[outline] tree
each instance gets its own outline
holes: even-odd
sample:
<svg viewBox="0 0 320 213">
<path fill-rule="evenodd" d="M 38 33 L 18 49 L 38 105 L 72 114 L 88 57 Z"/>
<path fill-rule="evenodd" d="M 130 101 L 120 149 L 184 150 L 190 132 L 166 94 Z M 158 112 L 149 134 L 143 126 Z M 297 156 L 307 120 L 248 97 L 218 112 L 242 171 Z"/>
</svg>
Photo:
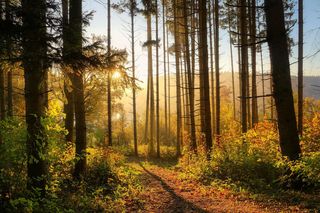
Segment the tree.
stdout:
<svg viewBox="0 0 320 213">
<path fill-rule="evenodd" d="M 138 150 L 137 131 L 137 122 L 136 103 L 136 87 L 135 83 L 136 79 L 135 74 L 135 46 L 134 48 L 135 42 L 135 37 L 134 20 L 136 9 L 137 11 L 136 4 L 137 4 L 135 0 L 131 0 L 130 2 L 130 6 L 131 26 L 131 42 L 132 48 L 131 46 L 132 52 L 132 69 L 133 85 L 132 89 L 133 97 L 133 123 L 134 143 L 134 147 L 135 155 L 138 156 Z"/>
<path fill-rule="evenodd" d="M 77 160 L 75 164 L 74 177 L 78 179 L 85 174 L 86 168 L 86 126 L 85 109 L 84 90 L 83 67 L 80 66 L 82 53 L 82 0 L 70 0 L 70 13 L 70 23 L 69 27 L 70 31 L 69 33 L 70 43 L 71 48 L 69 53 L 71 58 L 77 62 L 72 64 L 73 74 L 72 84 L 74 89 L 75 119 L 76 141 L 75 140 L 76 148 L 76 158 Z"/>
<path fill-rule="evenodd" d="M 182 135 L 181 130 L 182 124 L 181 120 L 182 116 L 181 111 L 181 90 L 180 81 L 180 44 L 178 32 L 178 13 L 177 0 L 174 0 L 173 8 L 174 14 L 174 48 L 175 54 L 176 74 L 176 98 L 177 118 L 177 125 L 176 127 L 177 131 L 176 135 L 177 139 L 176 144 L 176 156 L 180 157 L 181 153 L 181 147 Z"/>
<path fill-rule="evenodd" d="M 7 115 L 11 117 L 13 116 L 13 91 L 12 78 L 13 76 L 12 71 L 12 67 L 10 67 L 8 68 L 7 77 Z M 5 13 L 6 21 L 9 22 L 11 24 L 13 22 L 12 13 L 12 9 L 10 0 L 5 0 L 5 7 L 6 15 Z M 9 33 L 6 39 L 6 43 L 7 55 L 10 59 L 12 48 L 12 39 L 10 36 L 10 34 Z"/>
<path fill-rule="evenodd" d="M 23 23 L 23 54 L 22 52 L 23 60 L 25 86 L 25 94 L 26 120 L 28 136 L 27 139 L 27 165 L 28 187 L 30 189 L 34 189 L 39 188 L 43 196 L 45 191 L 47 171 L 47 162 L 45 158 L 47 150 L 47 140 L 44 127 L 41 120 L 45 115 L 46 84 L 45 78 L 47 70 L 47 48 L 46 25 L 46 0 L 40 0 L 26 1 L 22 1 Z"/>
<path fill-rule="evenodd" d="M 240 73 L 241 79 L 241 109 L 241 115 L 242 133 L 248 132 L 247 131 L 247 84 L 248 77 L 247 79 L 248 71 L 248 57 L 247 36 L 247 21 L 246 4 L 246 0 L 240 0 L 240 42 L 241 48 L 240 46 L 241 52 L 241 69 Z"/>
<path fill-rule="evenodd" d="M 134 24 L 136 13 L 140 11 L 137 7 L 137 2 L 134 0 L 130 0 L 126 1 L 123 1 L 116 5 L 112 6 L 121 13 L 122 13 L 126 10 L 128 10 L 129 11 L 131 23 L 130 22 L 131 28 L 131 36 L 130 34 L 131 42 L 131 47 L 132 73 L 132 78 L 133 80 L 132 85 L 132 89 L 133 109 L 133 129 L 134 149 L 135 155 L 138 156 L 138 151 L 137 130 L 137 123 L 136 102 L 136 76 L 135 55 L 135 28 Z"/>
<path fill-rule="evenodd" d="M 278 127 L 279 131 L 281 152 L 291 160 L 298 160 L 301 150 L 299 143 L 299 138 L 297 128 L 297 124 L 294 110 L 294 106 L 291 83 L 290 71 L 287 33 L 285 27 L 284 14 L 283 1 L 275 0 L 265 0 L 265 8 L 267 27 L 267 38 L 270 52 L 272 68 L 273 94 L 275 101 L 278 119 Z"/>
<path fill-rule="evenodd" d="M 111 92 L 112 74 L 111 70 L 109 70 L 107 76 L 108 74 L 107 85 L 107 100 L 108 122 L 108 145 L 111 146 L 112 146 L 112 107 Z M 110 60 L 111 52 L 111 7 L 110 0 L 107 0 L 107 10 L 108 15 L 107 24 L 107 45 L 108 57 Z"/>
<path fill-rule="evenodd" d="M 147 114 L 146 112 L 147 117 L 150 115 L 150 138 L 149 146 L 148 151 L 149 155 L 154 155 L 154 130 L 155 118 L 154 113 L 155 115 L 154 100 L 154 92 L 153 79 L 152 50 L 152 46 L 154 42 L 152 39 L 152 35 L 151 16 L 153 12 L 154 14 L 154 6 L 151 0 L 146 0 L 142 2 L 145 8 L 144 13 L 145 17 L 146 15 L 147 23 L 147 42 L 143 45 L 147 46 L 148 50 L 148 83 L 147 88 L 148 86 L 147 93 L 148 91 L 147 104 Z M 149 119 L 149 118 L 146 118 L 146 129 L 148 126 L 147 119 Z M 148 112 L 149 108 L 150 105 L 150 113 Z M 145 130 L 148 131 L 148 129 Z"/>
<path fill-rule="evenodd" d="M 62 56 L 65 63 L 64 70 L 65 74 L 64 85 L 64 91 L 66 99 L 67 102 L 64 105 L 64 113 L 66 114 L 65 123 L 65 127 L 68 132 L 66 135 L 66 140 L 67 142 L 71 142 L 73 141 L 74 119 L 74 94 L 72 86 L 70 86 L 70 82 L 72 82 L 73 78 L 73 74 L 68 67 L 67 55 L 70 48 L 70 43 L 68 39 L 69 19 L 69 0 L 63 0 L 62 3 L 62 14 L 63 42 L 62 53 L 63 51 L 63 56 Z"/>
<path fill-rule="evenodd" d="M 209 82 L 208 59 L 207 36 L 207 5 L 205 0 L 199 0 L 199 55 L 200 77 L 200 108 L 201 126 L 201 130 L 205 137 L 205 141 L 207 153 L 209 158 L 212 147 L 212 134 L 211 125 L 210 102 Z"/>
<path fill-rule="evenodd" d="M 197 150 L 196 138 L 195 119 L 194 110 L 195 112 L 194 105 L 194 89 L 192 85 L 192 75 L 190 58 L 189 39 L 189 33 L 188 18 L 187 1 L 183 0 L 183 9 L 184 29 L 185 49 L 186 59 L 186 63 L 187 83 L 187 90 L 188 94 L 187 96 L 189 100 L 189 105 L 186 107 L 189 107 L 189 114 L 186 116 L 189 116 L 190 124 L 190 136 L 191 134 L 190 141 L 190 150 L 196 152 Z"/>
<path fill-rule="evenodd" d="M 302 135 L 303 125 L 303 0 L 298 0 L 298 25 L 299 29 L 298 42 L 298 130 L 300 135 Z"/>
<path fill-rule="evenodd" d="M 159 112 L 160 114 L 159 101 L 160 101 L 159 98 L 159 38 L 158 33 L 159 35 L 159 29 L 158 24 L 159 26 L 158 15 L 159 17 L 158 8 L 158 0 L 155 0 L 155 7 L 156 25 L 156 127 L 156 143 L 157 149 L 156 147 L 157 157 L 160 158 L 160 117 Z"/>
<path fill-rule="evenodd" d="M 163 61 L 164 79 L 164 99 L 165 117 L 165 136 L 167 139 L 168 135 L 168 106 L 167 83 L 167 61 L 167 56 L 166 47 L 167 49 L 166 42 L 167 42 L 166 35 L 166 14 L 165 3 L 163 0 L 162 5 L 162 11 L 163 37 Z"/>
<path fill-rule="evenodd" d="M 251 0 L 250 10 L 250 14 L 251 22 L 250 26 L 251 46 L 251 61 L 252 71 L 251 75 L 252 83 L 252 117 L 251 115 L 252 121 L 252 126 L 253 126 L 258 123 L 259 119 L 258 114 L 258 105 L 257 92 L 257 88 L 256 75 L 257 77 L 256 70 L 256 0 Z"/>
<path fill-rule="evenodd" d="M 219 0 L 215 0 L 214 7 L 214 26 L 215 24 L 214 33 L 214 46 L 215 56 L 215 60 L 216 88 L 216 113 L 216 126 L 215 124 L 216 130 L 216 135 L 217 143 L 219 143 L 220 129 L 220 74 L 219 55 Z"/>
</svg>

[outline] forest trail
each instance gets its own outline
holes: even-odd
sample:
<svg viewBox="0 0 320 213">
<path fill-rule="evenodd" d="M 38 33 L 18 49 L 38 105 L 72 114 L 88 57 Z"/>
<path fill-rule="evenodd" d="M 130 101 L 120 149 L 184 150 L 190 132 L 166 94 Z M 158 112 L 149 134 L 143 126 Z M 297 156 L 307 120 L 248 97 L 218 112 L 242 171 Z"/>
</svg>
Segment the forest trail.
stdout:
<svg viewBox="0 0 320 213">
<path fill-rule="evenodd" d="M 146 162 L 136 160 L 129 164 L 136 170 L 140 172 L 139 178 L 144 189 L 137 199 L 141 200 L 143 205 L 136 205 L 129 201 L 127 207 L 127 212 L 161 212 L 166 213 L 201 212 L 309 212 L 301 209 L 297 206 L 290 206 L 284 203 L 280 203 L 275 201 L 262 202 L 258 202 L 246 197 L 236 195 L 228 190 L 205 186 L 197 182 L 188 180 L 182 180 L 179 176 L 179 172 L 165 166 L 150 164 Z"/>
</svg>

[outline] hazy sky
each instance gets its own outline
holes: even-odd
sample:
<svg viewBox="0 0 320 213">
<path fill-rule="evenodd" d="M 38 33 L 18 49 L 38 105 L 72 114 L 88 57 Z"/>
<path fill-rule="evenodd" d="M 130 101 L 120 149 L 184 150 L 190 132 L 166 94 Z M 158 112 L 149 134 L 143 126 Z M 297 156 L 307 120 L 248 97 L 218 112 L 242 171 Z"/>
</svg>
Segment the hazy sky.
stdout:
<svg viewBox="0 0 320 213">
<path fill-rule="evenodd" d="M 320 0 L 304 0 L 304 20 L 305 24 L 304 33 L 304 49 L 305 58 L 305 66 L 304 70 L 306 75 L 319 75 L 320 69 L 320 53 L 315 57 L 308 57 L 320 49 Z M 129 29 L 129 25 L 130 19 L 128 14 L 119 14 L 113 10 L 112 15 L 112 47 L 120 49 L 126 48 L 130 54 Z M 136 17 L 136 55 L 137 77 L 144 81 L 146 77 L 147 69 L 147 53 L 146 49 L 142 48 L 142 43 L 146 41 L 146 23 L 144 18 L 140 15 Z M 106 35 L 106 17 L 107 17 L 105 5 L 106 0 L 86 0 L 84 4 L 84 8 L 86 11 L 95 10 L 93 21 L 92 19 L 91 24 L 87 29 L 87 34 Z M 228 42 L 228 35 L 225 31 L 221 31 L 221 44 L 220 48 L 221 58 L 221 72 L 230 71 L 229 49 Z M 293 49 L 293 55 L 291 58 L 291 64 L 297 60 L 297 45 Z M 292 33 L 295 41 L 297 42 L 297 23 Z M 160 49 L 160 74 L 162 71 L 162 49 Z M 159 25 L 159 36 L 162 42 L 162 22 Z M 296 64 L 292 64 L 292 74 L 296 76 Z M 268 70 L 268 59 L 263 66 Z M 258 60 L 258 71 L 260 71 L 260 63 Z M 162 17 L 160 17 L 158 21 L 162 21 Z M 174 62 L 173 56 L 170 62 Z M 112 3 L 116 3 L 118 1 L 111 1 Z M 265 44 L 264 49 L 268 48 Z M 297 7 L 296 5 L 295 11 L 297 11 Z M 296 13 L 294 17 L 298 17 Z"/>
</svg>

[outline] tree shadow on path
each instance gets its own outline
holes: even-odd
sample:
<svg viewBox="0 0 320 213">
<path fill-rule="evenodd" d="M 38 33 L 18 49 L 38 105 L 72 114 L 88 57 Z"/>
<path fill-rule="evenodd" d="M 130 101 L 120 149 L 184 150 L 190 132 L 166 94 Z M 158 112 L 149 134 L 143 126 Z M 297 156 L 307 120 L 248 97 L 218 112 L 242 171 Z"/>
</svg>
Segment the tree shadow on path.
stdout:
<svg viewBox="0 0 320 213">
<path fill-rule="evenodd" d="M 168 185 L 162 178 L 151 172 L 144 167 L 140 161 L 139 164 L 143 170 L 153 178 L 161 183 L 162 186 L 164 190 L 166 190 L 170 195 L 172 200 L 171 201 L 166 208 L 166 210 L 163 209 L 164 212 L 173 212 L 178 213 L 189 212 L 194 212 L 205 213 L 209 212 L 197 206 L 191 202 L 187 200 L 175 193 L 173 188 Z"/>
</svg>

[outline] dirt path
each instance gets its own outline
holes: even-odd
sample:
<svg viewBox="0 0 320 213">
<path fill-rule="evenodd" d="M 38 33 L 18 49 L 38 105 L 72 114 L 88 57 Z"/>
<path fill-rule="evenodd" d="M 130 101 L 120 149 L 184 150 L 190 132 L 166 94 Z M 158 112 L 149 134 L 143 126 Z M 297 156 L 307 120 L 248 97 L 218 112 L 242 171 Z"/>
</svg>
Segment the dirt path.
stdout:
<svg viewBox="0 0 320 213">
<path fill-rule="evenodd" d="M 138 199 L 143 201 L 143 205 L 138 207 L 133 205 L 128 206 L 127 212 L 162 212 L 166 213 L 193 212 L 307 212 L 300 209 L 296 206 L 288 206 L 282 203 L 277 203 L 274 201 L 259 203 L 244 197 L 236 196 L 232 193 L 225 190 L 219 190 L 212 187 L 207 187 L 195 182 L 185 181 L 181 181 L 178 176 L 178 172 L 165 168 L 154 165 L 144 165 L 141 163 L 133 163 L 132 166 L 141 172 L 140 179 L 145 189 Z"/>
</svg>

